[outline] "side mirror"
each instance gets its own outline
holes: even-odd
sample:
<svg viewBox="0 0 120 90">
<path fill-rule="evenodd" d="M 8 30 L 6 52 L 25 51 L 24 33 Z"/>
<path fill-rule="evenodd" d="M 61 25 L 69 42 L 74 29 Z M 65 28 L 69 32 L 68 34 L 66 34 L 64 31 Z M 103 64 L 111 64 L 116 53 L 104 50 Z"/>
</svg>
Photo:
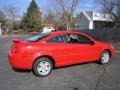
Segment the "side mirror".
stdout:
<svg viewBox="0 0 120 90">
<path fill-rule="evenodd" d="M 96 44 L 95 43 L 92 39 L 91 44 L 92 45 Z"/>
</svg>

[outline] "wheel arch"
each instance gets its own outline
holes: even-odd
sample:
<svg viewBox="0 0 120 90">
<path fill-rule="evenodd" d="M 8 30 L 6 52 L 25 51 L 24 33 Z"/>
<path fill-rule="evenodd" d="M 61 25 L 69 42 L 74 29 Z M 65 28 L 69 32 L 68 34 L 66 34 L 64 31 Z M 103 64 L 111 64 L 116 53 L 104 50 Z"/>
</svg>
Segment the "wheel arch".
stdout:
<svg viewBox="0 0 120 90">
<path fill-rule="evenodd" d="M 102 51 L 108 51 L 110 55 L 110 59 L 112 57 L 112 53 L 110 49 L 105 49 Z"/>
<path fill-rule="evenodd" d="M 50 60 L 53 64 L 53 69 L 55 66 L 55 60 L 52 56 L 48 55 L 41 55 L 43 56 L 39 56 L 33 61 L 32 65 L 32 67 L 34 63 L 37 59 L 38 61 L 38 58 L 46 57 L 46 58 L 50 59 Z"/>
</svg>

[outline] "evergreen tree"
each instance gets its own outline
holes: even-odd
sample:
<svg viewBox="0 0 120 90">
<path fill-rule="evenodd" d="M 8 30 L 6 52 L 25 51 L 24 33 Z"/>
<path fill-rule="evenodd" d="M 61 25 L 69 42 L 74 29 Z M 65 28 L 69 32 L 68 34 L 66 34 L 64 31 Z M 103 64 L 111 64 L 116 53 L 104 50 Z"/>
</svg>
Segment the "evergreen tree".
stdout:
<svg viewBox="0 0 120 90">
<path fill-rule="evenodd" d="M 5 21 L 5 16 L 1 10 L 0 11 L 0 21 L 1 23 Z"/>
<path fill-rule="evenodd" d="M 5 28 L 6 18 L 6 17 L 2 11 L 0 9 L 0 23 L 2 24 L 2 28 Z"/>
<path fill-rule="evenodd" d="M 30 5 L 27 10 L 27 13 L 23 15 L 23 17 L 21 23 L 21 28 L 28 31 L 25 32 L 37 31 L 40 31 L 42 27 L 41 24 L 41 14 L 39 10 L 39 8 L 36 3 L 35 0 L 32 0 L 32 3 L 31 1 Z"/>
</svg>

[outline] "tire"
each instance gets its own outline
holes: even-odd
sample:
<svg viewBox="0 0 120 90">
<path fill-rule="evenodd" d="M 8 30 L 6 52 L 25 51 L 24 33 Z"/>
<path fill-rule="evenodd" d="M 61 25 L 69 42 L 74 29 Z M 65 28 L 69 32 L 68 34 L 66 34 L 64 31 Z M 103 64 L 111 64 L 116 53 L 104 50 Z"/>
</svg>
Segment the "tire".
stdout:
<svg viewBox="0 0 120 90">
<path fill-rule="evenodd" d="M 49 58 L 45 57 L 40 57 L 42 58 L 38 58 L 33 64 L 33 72 L 36 76 L 43 77 L 48 76 L 51 72 L 53 68 L 53 64 Z"/>
<path fill-rule="evenodd" d="M 100 62 L 102 64 L 107 64 L 110 60 L 110 53 L 107 51 L 103 51 L 102 55 L 101 53 Z"/>
</svg>

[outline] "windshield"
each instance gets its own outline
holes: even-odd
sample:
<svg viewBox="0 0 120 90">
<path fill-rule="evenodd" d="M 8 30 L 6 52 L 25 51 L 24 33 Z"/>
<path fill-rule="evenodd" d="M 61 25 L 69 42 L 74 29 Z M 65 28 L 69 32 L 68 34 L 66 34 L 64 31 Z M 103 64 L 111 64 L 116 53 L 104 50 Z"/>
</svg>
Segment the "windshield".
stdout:
<svg viewBox="0 0 120 90">
<path fill-rule="evenodd" d="M 51 33 L 41 33 L 43 34 L 33 35 L 29 36 L 24 39 L 25 41 L 34 42 L 38 41 L 44 38 L 50 34 Z"/>
</svg>

